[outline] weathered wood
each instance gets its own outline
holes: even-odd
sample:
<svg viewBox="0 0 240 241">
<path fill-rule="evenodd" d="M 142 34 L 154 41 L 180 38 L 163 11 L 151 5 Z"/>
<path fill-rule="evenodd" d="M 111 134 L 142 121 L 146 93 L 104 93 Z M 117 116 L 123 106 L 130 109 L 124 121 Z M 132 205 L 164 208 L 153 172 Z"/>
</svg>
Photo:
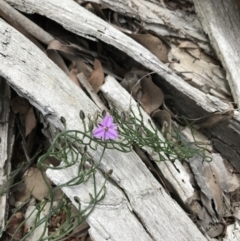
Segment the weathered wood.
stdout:
<svg viewBox="0 0 240 241">
<path fill-rule="evenodd" d="M 4 191 L 0 196 L 0 237 L 6 224 L 8 205 L 7 199 L 8 195 L 7 182 L 7 178 L 9 177 L 11 166 L 10 160 L 11 156 L 11 152 L 13 144 L 12 138 L 11 134 L 9 130 L 12 127 L 9 127 L 10 99 L 10 88 L 9 86 L 4 79 L 0 77 L 0 186 L 1 192 Z"/>
<path fill-rule="evenodd" d="M 68 11 L 66 16 L 65 8 L 70 9 L 73 3 L 69 2 L 68 7 L 64 1 L 63 5 L 59 7 L 59 3 L 52 2 L 45 4 L 46 8 L 42 9 L 39 5 L 26 2 L 27 9 L 32 5 L 33 11 L 44 14 L 58 22 L 71 31 L 83 36 L 92 38 L 95 37 L 113 45 L 127 53 L 145 66 L 158 73 L 161 78 L 157 79 L 157 81 L 166 91 L 172 98 L 170 101 L 174 106 L 189 118 L 198 118 L 218 111 L 220 116 L 224 114 L 227 110 L 231 109 L 230 105 L 226 104 L 218 99 L 208 94 L 204 94 L 196 89 L 190 86 L 180 78 L 173 74 L 169 69 L 164 66 L 151 54 L 139 45 L 127 37 L 111 27 L 103 21 L 97 18 L 76 5 L 75 4 L 76 11 Z M 228 155 L 228 158 L 233 161 L 233 164 L 237 165 L 239 158 L 238 154 L 239 126 L 238 114 L 236 111 L 233 119 L 220 124 L 224 126 L 219 130 L 219 125 L 206 129 L 210 135 L 213 135 L 217 141 L 214 141 L 215 147 L 219 146 L 221 149 L 221 144 L 224 144 L 226 149 L 224 149 L 223 154 Z M 101 231 L 97 231 L 98 228 L 93 229 L 93 224 L 91 227 L 92 233 L 95 233 L 97 237 L 101 236 Z M 83 24 L 80 26 L 76 24 L 76 19 Z M 49 9 L 56 9 L 50 13 L 46 11 Z M 138 213 L 138 207 L 134 210 Z M 111 235 L 112 229 L 109 229 Z M 18 3 L 14 0 L 14 4 Z M 22 4 L 19 0 L 18 4 Z M 227 134 L 231 132 L 231 136 Z M 127 216 L 132 220 L 131 216 Z M 78 15 L 81 11 L 81 16 Z M 71 190 L 68 195 L 71 195 Z M 232 157 L 235 155 L 234 160 Z"/>
<path fill-rule="evenodd" d="M 19 0 L 15 1 L 9 0 L 7 2 L 25 12 L 43 14 L 57 22 L 70 31 L 87 38 L 95 39 L 99 39 L 118 48 L 133 58 L 144 66 L 156 72 L 160 77 L 164 79 L 174 88 L 186 95 L 186 100 L 189 100 L 189 104 L 191 103 L 196 112 L 201 111 L 199 112 L 212 113 L 218 111 L 227 111 L 231 106 L 215 98 L 210 95 L 206 95 L 197 89 L 185 83 L 180 77 L 175 74 L 152 54 L 139 44 L 104 21 L 72 1 L 64 0 L 60 3 L 56 0 L 52 1 L 46 0 L 44 2 L 39 2 L 25 1 L 24 4 Z M 199 106 L 199 110 L 195 108 Z M 81 22 L 81 24 L 77 23 Z"/>
<path fill-rule="evenodd" d="M 166 101 L 174 105 L 175 109 L 182 113 L 184 115 L 189 118 L 200 118 L 213 113 L 218 113 L 219 116 L 224 116 L 229 110 L 231 113 L 231 105 L 226 103 L 215 97 L 209 94 L 205 94 L 193 87 L 189 85 L 164 65 L 154 56 L 148 51 L 140 45 L 111 26 L 74 2 L 65 0 L 60 3 L 56 1 L 45 0 L 44 3 L 28 1 L 23 2 L 19 0 L 16 1 L 8 0 L 9 3 L 23 11 L 30 13 L 35 13 L 43 14 L 57 22 L 67 29 L 79 35 L 93 39 L 99 39 L 118 48 L 129 55 L 144 66 L 156 72 L 159 76 L 156 80 L 159 84 L 172 99 Z M 229 150 L 226 152 L 220 152 L 225 156 L 232 158 L 235 163 L 236 161 L 236 152 L 238 156 L 238 149 L 229 145 Z M 238 137 L 237 132 L 233 130 L 231 125 L 227 123 L 227 129 L 224 129 L 224 133 L 218 133 L 217 139 L 221 142 L 226 134 L 225 132 L 234 132 L 234 139 Z M 52 12 L 48 12 L 50 8 Z M 211 129 L 208 130 L 211 134 Z M 236 162 L 235 167 L 238 165 Z"/>
<path fill-rule="evenodd" d="M 134 0 L 115 1 L 107 0 L 89 0 L 95 3 L 101 4 L 108 7 L 114 11 L 121 14 L 138 20 L 141 27 L 145 29 L 153 32 L 162 37 L 169 36 L 173 37 L 186 38 L 198 43 L 205 51 L 209 53 L 211 52 L 211 48 L 208 42 L 208 40 L 202 29 L 199 21 L 196 15 L 192 14 L 187 14 L 183 11 L 178 10 L 178 14 L 175 14 L 175 12 L 168 9 L 161 3 L 164 1 L 156 1 L 142 0 L 144 1 Z M 89 2 L 89 1 L 83 0 L 80 2 Z"/>
<path fill-rule="evenodd" d="M 232 90 L 235 96 L 240 89 L 238 78 L 240 70 L 238 64 L 240 62 L 239 57 L 239 47 L 237 39 L 239 39 L 238 22 L 239 11 L 234 11 L 233 14 L 224 13 L 228 9 L 232 12 L 234 7 L 232 0 L 228 3 L 219 1 L 214 1 L 205 3 L 205 1 L 195 1 L 196 9 L 202 23 L 215 49 L 217 54 L 223 62 L 223 64 L 232 74 L 227 75 Z M 201 100 L 198 90 L 189 99 L 191 91 L 188 84 L 182 82 L 174 81 L 175 79 L 169 72 L 164 75 L 158 72 L 159 76 L 156 80 L 164 91 L 169 97 L 166 101 L 169 105 L 174 107 L 175 110 L 190 119 L 197 119 L 207 116 L 211 113 L 218 112 L 217 110 L 209 110 L 207 102 Z M 239 112 L 235 111 L 232 119 L 224 121 L 204 130 L 207 135 L 213 139 L 213 145 L 223 156 L 227 158 L 236 169 L 240 172 L 240 167 L 239 163 L 240 155 L 239 147 L 240 143 L 239 136 L 240 131 Z M 112 9 L 127 15 L 134 14 L 130 16 L 138 16 L 138 12 L 134 5 L 126 4 L 126 2 L 130 3 L 130 1 L 126 1 L 120 6 L 124 7 L 119 10 L 118 6 L 118 2 L 104 0 L 100 0 L 97 2 L 105 4 Z M 210 98 L 214 105 L 221 109 L 219 115 L 224 117 L 224 113 L 227 109 L 230 110 L 228 118 L 231 118 L 231 107 L 221 108 L 223 102 L 207 93 L 206 92 L 205 98 Z M 197 89 L 202 86 L 205 88 L 209 85 L 210 81 L 207 80 L 205 76 L 194 77 L 193 75 L 194 81 L 198 79 Z M 148 16 L 149 11 L 145 8 L 144 17 L 139 13 L 141 19 L 144 20 L 146 15 L 150 18 L 152 11 Z M 223 90 L 221 86 L 223 84 L 226 86 L 225 82 L 219 84 L 220 89 L 216 88 L 213 93 L 220 93 L 219 90 Z M 214 7 L 216 4 L 222 9 L 219 13 Z M 188 69 L 186 65 L 183 71 L 192 72 L 194 69 Z M 144 66 L 149 67 L 147 63 L 141 62 L 140 58 L 136 61 L 140 61 Z M 230 17 L 232 19 L 233 29 L 231 28 Z M 168 31 L 167 36 L 171 36 L 170 30 Z M 197 44 L 202 47 L 200 40 Z M 166 29 L 168 28 L 166 22 L 164 25 Z M 224 78 L 222 74 L 220 74 L 220 78 Z M 231 36 L 230 41 L 228 40 L 228 36 Z M 199 69 L 205 67 L 200 65 Z M 159 35 L 164 35 L 161 31 Z M 93 3 L 98 1 L 92 0 Z M 159 9 L 158 5 L 155 9 Z M 144 23 L 146 27 L 148 23 Z M 178 25 L 174 25 L 176 29 Z M 219 25 L 219 29 L 215 27 Z M 133 46 L 129 45 L 129 49 Z M 150 70 L 154 70 L 151 66 Z M 229 15 L 228 19 L 225 18 Z M 190 34 L 188 33 L 188 39 Z"/>
<path fill-rule="evenodd" d="M 200 139 L 199 142 L 205 142 L 204 148 L 208 147 L 210 151 L 205 153 L 209 158 L 213 158 L 211 162 L 203 161 L 203 158 L 196 153 L 193 157 L 188 160 L 192 173 L 186 170 L 186 166 L 183 166 L 183 163 L 178 161 L 177 158 L 174 162 L 158 162 L 158 157 L 149 147 L 143 147 L 151 158 L 155 160 L 160 172 L 161 178 L 167 182 L 167 185 L 177 198 L 191 214 L 195 214 L 200 218 L 196 221 L 200 227 L 202 227 L 210 236 L 218 228 L 220 234 L 223 230 L 223 226 L 220 222 L 227 209 L 224 205 L 228 201 L 222 193 L 228 194 L 238 188 L 240 180 L 234 182 L 231 178 L 234 178 L 233 175 L 224 164 L 222 158 L 219 154 L 213 153 L 211 145 L 206 144 L 211 142 L 201 134 L 195 131 L 194 132 L 194 139 L 192 132 L 187 128 L 180 133 L 188 143 L 198 142 L 198 135 Z M 107 76 L 104 83 L 101 88 L 101 91 L 108 102 L 108 104 L 121 111 L 128 112 L 131 104 L 131 109 L 134 113 L 134 116 L 139 117 L 139 111 L 136 103 L 125 89 L 115 80 L 111 76 Z M 143 125 L 147 127 L 151 130 L 152 129 L 148 122 L 150 118 L 140 107 L 143 118 Z M 198 189 L 191 179 L 191 174 L 198 185 Z M 164 137 L 158 132 L 160 140 L 164 140 Z M 236 229 L 235 236 L 239 235 L 239 233 Z M 199 205 L 200 199 L 202 203 Z M 209 204 L 213 202 L 213 206 Z M 212 178 L 209 177 L 213 174 Z"/>
<path fill-rule="evenodd" d="M 240 48 L 239 44 L 240 38 L 239 24 L 240 20 L 240 12 L 236 6 L 233 0 L 229 1 L 215 0 L 202 0 L 204 1 L 193 0 L 198 16 L 202 24 L 203 28 L 208 35 L 211 43 L 218 57 L 221 61 L 227 73 L 227 78 L 229 82 L 234 99 L 239 108 L 240 104 L 240 84 L 239 80 L 240 72 L 239 64 L 240 60 Z"/>
<path fill-rule="evenodd" d="M 161 188 L 161 186 L 147 169 L 138 156 L 133 152 L 125 154 L 117 152 L 114 150 L 107 150 L 101 164 L 101 170 L 107 171 L 112 168 L 114 171 L 111 179 L 116 185 L 109 183 L 107 185 L 107 197 L 96 208 L 88 219 L 89 224 L 94 233 L 106 239 L 123 240 L 172 240 L 206 240 L 182 209 Z M 0 73 L 17 92 L 21 96 L 26 98 L 57 128 L 63 128 L 60 118 L 62 116 L 66 118 L 66 129 L 83 129 L 83 125 L 78 116 L 80 109 L 84 109 L 86 113 L 93 115 L 97 108 L 89 99 L 83 91 L 75 86 L 64 73 L 35 46 L 5 22 L 0 19 Z M 72 202 L 78 206 L 73 196 L 80 195 L 84 206 L 84 201 L 93 188 L 90 182 L 87 187 L 86 185 L 64 188 L 64 192 L 68 195 Z M 68 178 L 72 178 L 77 168 L 72 168 L 53 172 L 49 171 L 48 174 L 53 181 L 57 184 L 68 180 Z M 75 11 L 70 7 L 79 7 L 70 1 L 65 1 L 64 7 L 70 11 Z M 89 154 L 97 161 L 101 153 L 101 149 L 95 152 Z M 143 223 L 146 219 L 147 223 Z"/>
<path fill-rule="evenodd" d="M 194 189 L 191 184 L 189 175 L 176 157 L 173 158 L 175 159 L 174 164 L 170 161 L 163 162 L 159 160 L 158 154 L 153 152 L 150 147 L 144 147 L 144 148 L 156 163 L 160 170 L 162 175 L 169 183 L 183 203 L 185 204 L 194 197 Z M 135 115 L 139 117 L 139 111 L 136 102 L 130 95 L 115 79 L 110 76 L 107 76 L 104 83 L 101 88 L 101 90 L 105 97 L 109 102 L 111 104 L 120 111 L 124 111 L 125 112 L 129 111 L 130 104 L 131 102 L 131 108 Z M 148 122 L 150 116 L 140 107 L 143 118 L 144 124 L 149 130 L 153 130 Z M 163 141 L 166 140 L 159 131 L 158 133 L 159 139 Z M 163 156 L 168 160 L 168 158 L 163 152 Z"/>
</svg>

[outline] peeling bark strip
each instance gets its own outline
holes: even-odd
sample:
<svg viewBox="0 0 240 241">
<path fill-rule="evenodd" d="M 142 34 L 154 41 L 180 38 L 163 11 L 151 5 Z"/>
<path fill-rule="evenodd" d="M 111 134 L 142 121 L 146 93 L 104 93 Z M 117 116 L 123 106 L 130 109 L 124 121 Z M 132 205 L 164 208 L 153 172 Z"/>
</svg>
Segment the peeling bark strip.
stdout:
<svg viewBox="0 0 240 241">
<path fill-rule="evenodd" d="M 117 185 L 108 183 L 106 197 L 96 208 L 88 219 L 90 230 L 93 240 L 109 239 L 116 240 L 163 240 L 167 241 L 206 240 L 197 228 L 182 209 L 168 196 L 146 167 L 138 156 L 134 152 L 128 153 L 120 153 L 113 150 L 108 150 L 105 154 L 101 167 L 102 170 L 107 171 L 113 169 L 112 181 Z M 83 91 L 75 86 L 64 73 L 35 46 L 30 41 L 20 34 L 10 26 L 0 19 L 0 73 L 17 92 L 21 96 L 27 98 L 55 127 L 62 128 L 60 117 L 63 116 L 66 120 L 68 130 L 77 129 L 83 130 L 82 122 L 80 120 L 78 114 L 81 109 L 92 115 L 97 109 Z M 87 201 L 93 188 L 91 183 L 84 185 L 64 188 L 64 191 L 75 205 L 78 206 L 73 197 L 81 194 L 81 202 Z M 58 171 L 49 170 L 48 174 L 52 181 L 57 184 L 63 183 L 72 178 L 78 167 L 74 167 Z M 72 1 L 65 1 L 67 10 L 70 5 L 77 8 L 77 5 L 72 5 Z M 89 153 L 93 155 L 93 159 L 98 160 L 100 153 Z M 102 181 L 101 175 L 99 172 L 99 186 Z M 41 6 L 45 5 L 41 1 Z"/>
<path fill-rule="evenodd" d="M 99 39 L 108 44 L 112 45 L 126 53 L 144 66 L 155 72 L 169 83 L 173 87 L 178 89 L 186 95 L 191 100 L 196 103 L 200 110 L 204 111 L 207 113 L 212 113 L 218 111 L 225 111 L 229 109 L 229 105 L 220 101 L 217 98 L 205 94 L 193 87 L 187 84 L 179 77 L 175 74 L 152 54 L 142 46 L 124 34 L 73 1 L 69 0 L 62 0 L 60 4 L 58 0 L 49 0 L 32 2 L 31 0 L 24 1 L 24 3 L 20 0 L 8 0 L 6 1 L 23 12 L 32 13 L 37 13 L 46 16 L 62 25 L 63 27 L 72 32 L 83 37 L 93 39 Z M 216 104 L 216 98 L 218 101 Z"/>
<path fill-rule="evenodd" d="M 196 0 L 193 0 L 197 13 L 201 21 L 203 27 L 205 31 L 208 35 L 211 42 L 215 50 L 217 55 L 221 61 L 227 72 L 227 76 L 235 102 L 240 108 L 240 83 L 239 79 L 240 73 L 240 69 L 239 65 L 240 61 L 240 44 L 239 46 L 240 38 L 239 24 L 240 20 L 240 12 L 235 5 L 233 0 L 228 1 L 218 0 L 204 0 L 200 1 Z"/>
<path fill-rule="evenodd" d="M 187 205 L 188 201 L 192 199 L 194 195 L 194 189 L 191 184 L 189 175 L 184 168 L 179 160 L 175 159 L 174 164 L 170 161 L 162 162 L 156 162 L 156 164 L 159 168 L 159 169 L 163 176 L 171 185 L 181 200 L 181 202 Z M 129 111 L 129 104 L 131 100 L 131 107 L 136 116 L 139 116 L 139 112 L 138 109 L 137 104 L 132 98 L 128 92 L 111 76 L 106 76 L 105 82 L 101 88 L 101 90 L 106 100 L 113 104 L 118 110 L 126 112 Z M 152 129 L 149 124 L 148 121 L 151 117 L 140 107 L 143 118 L 144 125 L 150 129 Z M 159 159 L 158 155 L 154 154 L 151 149 L 147 147 L 143 147 L 148 153 L 154 161 L 158 161 Z M 165 139 L 159 131 L 158 133 L 159 139 L 163 140 Z M 163 154 L 167 160 L 167 156 L 163 153 Z"/>
<path fill-rule="evenodd" d="M 10 166 L 8 154 L 8 131 L 9 123 L 8 125 L 9 117 L 9 107 L 10 89 L 3 78 L 0 77 L 0 183 L 1 189 L 5 187 L 6 185 L 6 179 L 7 175 L 10 170 L 8 170 Z M 6 210 L 8 209 L 7 198 L 7 194 L 3 193 L 0 197 L 0 226 L 1 228 L 0 233 L 2 233 L 2 228 L 5 227 L 6 223 Z"/>
<path fill-rule="evenodd" d="M 142 1 L 136 0 L 114 1 L 110 0 L 91 0 L 90 2 L 94 2 L 108 7 L 114 11 L 129 17 L 134 18 L 141 21 L 142 27 L 147 30 L 153 31 L 155 33 L 160 36 L 169 36 L 187 39 L 191 40 L 198 43 L 207 53 L 211 52 L 211 48 L 208 42 L 208 39 L 206 35 L 203 31 L 200 23 L 196 15 L 191 14 L 183 16 L 181 13 L 175 14 L 175 12 L 168 9 L 164 6 L 163 0 L 140 0 Z M 87 0 L 78 0 L 78 2 L 88 2 Z"/>
<path fill-rule="evenodd" d="M 158 80 L 160 86 L 164 87 L 168 94 L 173 96 L 172 102 L 187 118 L 199 118 L 203 116 L 206 116 L 215 112 L 219 113 L 228 111 L 232 108 L 229 104 L 225 103 L 219 99 L 208 94 L 205 94 L 188 84 L 181 78 L 175 74 L 146 49 L 127 36 L 117 30 L 101 19 L 91 13 L 74 2 L 69 0 L 62 0 L 60 4 L 58 0 L 31 1 L 27 0 L 23 2 L 20 0 L 7 0 L 8 3 L 24 12 L 31 13 L 37 13 L 48 17 L 57 22 L 70 31 L 84 37 L 92 39 L 99 39 L 118 48 L 133 58 L 144 66 L 157 73 L 160 77 Z M 228 131 L 233 132 L 235 139 L 239 137 L 238 132 L 235 131 L 229 121 L 226 121 L 227 128 L 223 129 L 223 132 L 217 133 L 213 131 L 213 135 L 216 136 L 217 142 L 214 142 L 215 145 L 218 141 L 227 148 L 227 152 L 220 152 L 226 157 L 232 159 L 235 167 L 239 166 L 236 156 L 239 158 L 239 148 L 234 145 L 229 145 L 223 141 Z M 240 130 L 240 125 L 237 120 L 237 129 Z M 126 7 L 125 11 L 128 12 L 128 6 L 124 6 Z M 210 136 L 213 130 L 209 129 Z M 117 7 L 118 1 L 114 2 Z M 230 138 L 230 143 L 233 143 Z"/>
<path fill-rule="evenodd" d="M 10 162 L 11 150 L 13 143 L 12 136 L 9 135 L 10 131 L 9 132 L 9 128 L 11 129 L 9 121 L 9 114 L 10 110 L 9 106 L 10 92 L 10 88 L 4 79 L 0 77 L 0 183 L 1 189 L 5 190 L 6 187 L 7 177 L 10 173 L 11 166 Z M 0 234 L 2 234 L 3 230 L 1 230 L 5 227 L 6 223 L 7 213 L 6 215 L 6 210 L 8 210 L 8 201 L 7 199 L 8 193 L 3 193 L 0 197 Z"/>
</svg>

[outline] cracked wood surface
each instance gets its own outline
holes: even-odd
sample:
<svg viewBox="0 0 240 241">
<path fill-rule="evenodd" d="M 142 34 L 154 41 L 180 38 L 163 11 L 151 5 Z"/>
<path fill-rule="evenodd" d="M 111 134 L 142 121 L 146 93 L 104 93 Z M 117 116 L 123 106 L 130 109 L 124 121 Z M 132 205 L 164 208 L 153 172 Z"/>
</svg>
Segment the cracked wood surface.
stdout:
<svg viewBox="0 0 240 241">
<path fill-rule="evenodd" d="M 208 40 L 206 36 L 201 27 L 201 25 L 196 15 L 190 13 L 186 16 L 185 12 L 178 11 L 178 14 L 166 8 L 162 1 L 136 0 L 123 0 L 119 1 L 105 0 L 92 0 L 88 1 L 84 0 L 81 0 L 80 3 L 89 2 L 94 2 L 108 7 L 114 11 L 128 17 L 134 18 L 140 21 L 141 27 L 147 30 L 153 31 L 160 36 L 172 36 L 182 38 L 186 38 L 191 40 L 195 42 L 196 40 L 207 52 L 211 52 L 211 48 L 208 43 Z"/>
<path fill-rule="evenodd" d="M 240 45 L 239 47 L 240 37 L 239 25 L 240 19 L 240 12 L 235 5 L 233 0 L 229 1 L 217 0 L 204 0 L 200 1 L 196 0 L 193 0 L 195 7 L 196 11 L 204 29 L 207 34 L 214 49 L 218 57 L 221 61 L 227 73 L 227 78 L 229 82 L 234 99 L 239 108 L 240 104 L 240 84 L 239 79 L 240 73 L 240 69 L 239 65 L 240 61 Z"/>
<path fill-rule="evenodd" d="M 19 0 L 14 1 L 12 0 L 7 0 L 8 3 L 26 13 L 36 13 L 44 15 L 60 24 L 68 30 L 78 35 L 88 38 L 101 40 L 108 44 L 112 45 L 121 50 L 150 70 L 155 71 L 159 76 L 167 81 L 172 87 L 176 88 L 184 94 L 190 103 L 196 103 L 193 108 L 199 107 L 198 111 L 202 110 L 202 112 L 212 113 L 218 111 L 227 111 L 231 106 L 210 95 L 206 95 L 197 89 L 189 85 L 173 72 L 165 65 L 161 62 L 155 56 L 142 46 L 129 37 L 124 34 L 76 3 L 69 0 L 63 0 L 60 5 L 58 0 L 51 0 L 37 1 L 33 2 L 29 0 L 23 2 Z"/>
<path fill-rule="evenodd" d="M 158 153 L 153 153 L 150 147 L 144 147 L 143 149 L 147 151 L 154 161 L 156 161 L 156 165 L 158 166 L 160 171 L 163 176 L 171 185 L 171 186 L 175 191 L 181 200 L 181 202 L 188 206 L 188 202 L 193 198 L 194 194 L 194 189 L 191 184 L 189 175 L 184 168 L 179 160 L 177 158 L 174 162 L 165 162 L 159 161 Z M 106 76 L 105 83 L 101 86 L 101 90 L 106 100 L 107 100 L 116 107 L 119 111 L 123 111 L 125 112 L 129 111 L 129 103 L 131 103 L 131 107 L 135 115 L 139 117 L 139 113 L 136 101 L 132 98 L 128 92 L 111 76 Z M 143 118 L 144 125 L 150 130 L 153 130 L 148 122 L 148 120 L 152 118 L 140 107 Z M 165 139 L 158 130 L 158 134 L 160 141 Z M 163 156 L 168 159 L 163 152 Z"/>
<path fill-rule="evenodd" d="M 11 141 L 12 137 L 9 134 L 9 127 L 9 118 L 10 108 L 9 104 L 10 98 L 10 88 L 7 84 L 4 79 L 0 77 L 0 187 L 4 190 L 6 186 L 7 181 L 7 177 L 10 173 L 10 162 L 11 148 L 12 144 Z M 6 223 L 7 213 L 8 207 L 8 203 L 7 196 L 8 198 L 8 193 L 4 193 L 0 195 L 0 234 L 2 234 L 2 228 L 5 227 Z"/>
<path fill-rule="evenodd" d="M 175 75 L 152 55 L 142 47 L 109 25 L 85 10 L 71 2 L 64 1 L 58 10 L 57 6 L 60 4 L 55 1 L 47 1 L 46 8 L 35 3 L 32 6 L 32 11 L 30 8 L 32 3 L 25 1 L 25 8 L 21 7 L 21 1 L 9 1 L 13 4 L 17 4 L 24 11 L 31 11 L 46 15 L 58 22 L 71 31 L 83 36 L 92 38 L 94 37 L 102 40 L 122 50 L 150 69 L 158 72 L 159 76 L 161 76 L 158 81 L 173 97 L 173 102 L 177 108 L 189 117 L 195 118 L 216 112 L 223 113 L 231 108 L 229 105 L 210 95 L 201 92 L 185 83 L 182 79 Z M 216 148 L 227 157 L 238 170 L 240 170 L 239 161 L 239 134 L 240 130 L 239 123 L 239 113 L 235 110 L 233 119 L 221 123 L 205 130 L 213 139 L 213 142 Z M 105 239 L 113 237 L 110 228 L 108 233 L 98 229 L 98 221 L 92 220 L 91 233 L 97 237 L 96 240 L 102 240 L 98 237 Z M 77 8 L 72 11 L 64 12 L 64 8 L 71 9 L 71 7 Z M 107 217 L 105 220 L 117 218 L 116 216 Z M 83 27 L 79 26 L 79 22 L 86 23 Z M 46 9 L 56 9 L 49 13 Z M 114 180 L 118 184 L 118 180 L 115 175 Z M 106 213 L 103 208 L 102 215 Z M 136 220 L 131 218 L 133 224 Z M 78 16 L 81 10 L 82 16 Z M 54 120 L 54 116 L 48 116 Z M 117 41 L 119 37 L 122 41 Z M 98 30 L 103 31 L 101 34 Z"/>
<path fill-rule="evenodd" d="M 99 240 L 98 237 L 101 236 L 103 240 L 167 240 L 171 241 L 202 240 L 206 240 L 179 205 L 168 196 L 145 166 L 140 159 L 134 152 L 128 153 L 119 153 L 113 150 L 108 150 L 102 161 L 101 169 L 105 171 L 113 168 L 112 182 L 107 183 L 107 197 L 96 208 L 88 219 L 93 240 Z M 64 116 L 67 122 L 67 129 L 82 129 L 83 127 L 78 115 L 80 109 L 84 110 L 90 114 L 93 115 L 97 108 L 90 100 L 82 90 L 77 88 L 59 68 L 50 60 L 34 45 L 5 22 L 0 19 L 0 73 L 16 91 L 19 95 L 27 98 L 56 128 L 63 128 L 59 117 Z M 92 189 L 91 182 L 87 185 L 65 188 L 64 191 L 76 206 L 78 206 L 73 197 L 81 193 L 80 199 L 84 200 Z M 73 176 L 75 170 L 68 169 L 56 172 L 48 171 L 49 177 L 57 184 Z M 93 156 L 94 160 L 98 160 L 100 153 L 99 151 L 95 153 L 89 153 Z M 98 177 L 101 178 L 100 172 Z"/>
<path fill-rule="evenodd" d="M 179 112 L 189 118 L 197 118 L 215 113 L 223 114 L 232 109 L 231 105 L 209 94 L 205 94 L 196 88 L 192 87 L 181 78 L 174 73 L 147 50 L 139 44 L 104 21 L 91 13 L 74 2 L 69 0 L 62 0 L 60 5 L 57 0 L 51 0 L 37 1 L 33 2 L 29 0 L 23 2 L 19 0 L 7 0 L 7 2 L 24 12 L 31 13 L 36 13 L 44 15 L 60 24 L 65 28 L 70 31 L 81 36 L 92 39 L 99 39 L 123 51 L 147 68 L 157 73 L 159 77 L 156 80 L 159 84 L 171 97 L 171 101 Z M 240 126 L 235 114 L 233 119 L 234 127 L 231 123 L 232 121 L 225 120 L 226 128 L 222 129 L 220 133 L 216 133 L 214 129 L 211 128 L 207 130 L 209 134 L 215 136 L 216 140 L 214 143 L 216 148 L 220 151 L 222 155 L 231 160 L 238 171 L 240 170 L 237 158 L 239 158 L 239 149 L 233 142 L 231 138 L 229 144 L 223 138 L 228 135 L 229 132 L 233 133 L 233 139 L 239 139 Z M 221 145 L 225 146 L 225 150 L 221 151 L 217 147 Z"/>
</svg>

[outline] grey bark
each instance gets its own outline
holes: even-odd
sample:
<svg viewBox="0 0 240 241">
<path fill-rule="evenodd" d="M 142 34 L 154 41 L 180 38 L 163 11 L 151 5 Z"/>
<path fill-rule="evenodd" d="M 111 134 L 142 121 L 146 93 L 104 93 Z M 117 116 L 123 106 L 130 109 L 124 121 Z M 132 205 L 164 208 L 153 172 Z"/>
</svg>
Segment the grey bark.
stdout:
<svg viewBox="0 0 240 241">
<path fill-rule="evenodd" d="M 99 235 L 104 239 L 121 240 L 153 240 L 189 240 L 206 240 L 200 232 L 177 203 L 169 197 L 147 169 L 137 155 L 133 152 L 127 154 L 117 153 L 115 150 L 107 151 L 102 162 L 101 169 L 105 171 L 113 169 L 112 181 L 116 183 L 115 185 L 108 183 L 106 197 L 95 209 L 88 219 L 92 232 L 92 237 L 95 241 Z M 85 110 L 89 114 L 93 115 L 97 108 L 89 99 L 84 92 L 76 87 L 60 69 L 29 41 L 6 23 L 0 19 L 0 37 L 1 41 L 0 48 L 0 73 L 17 92 L 21 96 L 27 98 L 56 128 L 63 128 L 59 117 L 64 116 L 67 122 L 67 129 L 82 129 L 83 127 L 78 115 L 80 109 Z M 89 197 L 88 193 L 92 191 L 92 184 L 88 182 L 88 185 L 77 186 L 73 187 L 65 187 L 64 191 L 76 206 L 78 206 L 73 197 L 81 194 L 81 199 L 85 204 Z M 78 167 L 74 167 L 60 171 L 48 171 L 48 175 L 54 183 L 59 184 L 72 178 Z M 91 153 L 94 160 L 98 160 L 101 150 L 95 153 Z M 99 186 L 102 181 L 100 172 L 99 174 Z"/>
</svg>

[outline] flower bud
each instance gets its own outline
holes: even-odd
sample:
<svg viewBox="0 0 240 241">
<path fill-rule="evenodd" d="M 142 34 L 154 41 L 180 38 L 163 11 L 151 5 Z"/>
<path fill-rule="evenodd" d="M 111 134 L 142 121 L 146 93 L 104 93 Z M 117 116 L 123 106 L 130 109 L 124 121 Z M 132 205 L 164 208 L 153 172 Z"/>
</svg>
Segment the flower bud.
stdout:
<svg viewBox="0 0 240 241">
<path fill-rule="evenodd" d="M 102 113 L 102 117 L 105 117 L 106 115 L 106 110 L 103 110 Z"/>
<path fill-rule="evenodd" d="M 79 205 L 80 203 L 80 198 L 76 196 L 74 196 L 74 201 L 78 203 Z"/>
<path fill-rule="evenodd" d="M 84 120 L 85 118 L 85 114 L 81 109 L 79 115 L 81 120 Z"/>
<path fill-rule="evenodd" d="M 65 125 L 66 125 L 66 119 L 62 116 L 61 115 L 60 121 Z"/>
</svg>

